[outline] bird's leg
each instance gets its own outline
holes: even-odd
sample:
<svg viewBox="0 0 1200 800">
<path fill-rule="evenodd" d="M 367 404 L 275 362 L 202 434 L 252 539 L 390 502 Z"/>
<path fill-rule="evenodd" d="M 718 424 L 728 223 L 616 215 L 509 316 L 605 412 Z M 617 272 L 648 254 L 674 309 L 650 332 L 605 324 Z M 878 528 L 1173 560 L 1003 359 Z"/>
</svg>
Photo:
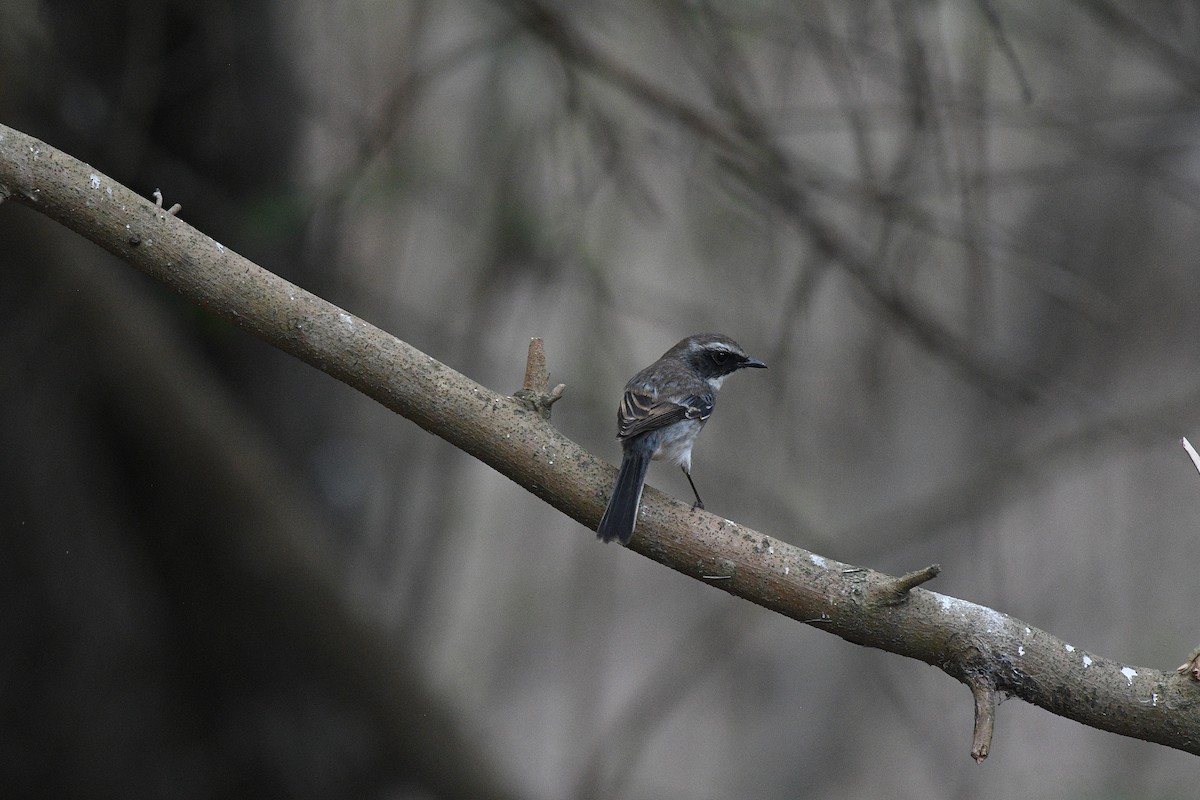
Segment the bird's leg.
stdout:
<svg viewBox="0 0 1200 800">
<path fill-rule="evenodd" d="M 695 502 L 692 506 L 692 509 L 704 509 L 704 505 L 700 497 L 693 481 L 687 468 L 681 465 L 681 468 L 687 478 L 695 496 Z"/>
</svg>

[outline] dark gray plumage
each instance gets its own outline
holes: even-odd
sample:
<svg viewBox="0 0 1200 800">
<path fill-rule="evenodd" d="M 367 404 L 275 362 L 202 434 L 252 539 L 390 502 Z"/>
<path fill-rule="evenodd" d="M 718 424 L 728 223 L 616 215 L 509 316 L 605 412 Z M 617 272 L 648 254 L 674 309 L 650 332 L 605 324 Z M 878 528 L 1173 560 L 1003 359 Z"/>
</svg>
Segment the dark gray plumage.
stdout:
<svg viewBox="0 0 1200 800">
<path fill-rule="evenodd" d="M 717 392 L 728 376 L 743 368 L 766 368 L 765 364 L 751 357 L 730 337 L 719 334 L 700 334 L 683 339 L 652 364 L 635 375 L 627 384 L 618 412 L 618 436 L 623 448 L 623 459 L 610 501 L 597 529 L 598 538 L 604 541 L 620 540 L 623 545 L 629 542 L 635 529 L 645 477 L 651 460 L 667 460 L 681 466 L 695 495 L 695 507 L 704 508 L 691 477 L 691 450 L 696 437 L 713 412 Z"/>
</svg>

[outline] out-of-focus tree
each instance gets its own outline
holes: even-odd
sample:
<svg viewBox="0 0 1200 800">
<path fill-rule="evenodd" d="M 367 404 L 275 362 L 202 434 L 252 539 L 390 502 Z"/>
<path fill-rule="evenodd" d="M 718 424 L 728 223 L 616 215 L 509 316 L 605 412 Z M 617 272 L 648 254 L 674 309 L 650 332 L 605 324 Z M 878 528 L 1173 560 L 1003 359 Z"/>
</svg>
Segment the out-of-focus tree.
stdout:
<svg viewBox="0 0 1200 800">
<path fill-rule="evenodd" d="M 938 588 L 1014 613 L 1093 650 L 1169 668 L 1197 639 L 1188 623 L 1194 478 L 1175 442 L 1196 420 L 1196 247 L 1197 14 L 1188 3 L 755 3 L 94 4 L 24 0 L 0 7 L 0 108 L 3 118 L 148 193 L 159 187 L 197 228 L 502 391 L 518 387 L 527 337 L 545 337 L 555 378 L 569 384 L 555 423 L 615 462 L 613 414 L 623 380 L 687 332 L 725 330 L 772 365 L 759 387 L 729 385 L 696 453 L 696 475 L 711 509 L 836 557 L 893 571 L 940 561 Z M 1134 797 L 1181 796 L 1192 784 L 1187 755 L 1098 733 L 1014 704 L 1003 706 L 991 762 L 978 769 L 964 757 L 971 707 L 940 675 L 794 626 L 609 547 L 477 464 L 344 388 L 178 303 L 24 209 L 0 208 L 3 431 L 4 771 L 8 794 L 546 796 L 1046 796 L 1104 788 Z M 686 494 L 682 478 L 663 468 L 650 481 Z"/>
</svg>

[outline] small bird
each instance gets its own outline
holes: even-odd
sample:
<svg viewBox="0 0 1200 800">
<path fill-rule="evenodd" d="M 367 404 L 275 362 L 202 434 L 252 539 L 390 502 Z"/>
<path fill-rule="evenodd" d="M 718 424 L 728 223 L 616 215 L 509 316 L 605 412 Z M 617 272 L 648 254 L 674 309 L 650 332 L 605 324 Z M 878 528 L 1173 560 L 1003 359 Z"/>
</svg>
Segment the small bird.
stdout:
<svg viewBox="0 0 1200 800">
<path fill-rule="evenodd" d="M 683 339 L 655 362 L 635 375 L 627 384 L 618 412 L 618 438 L 623 448 L 623 457 L 612 495 L 597 530 L 598 538 L 606 542 L 616 539 L 628 545 L 635 528 L 645 477 L 651 460 L 665 459 L 681 466 L 695 495 L 694 508 L 705 508 L 690 474 L 692 444 L 712 413 L 717 393 L 727 376 L 743 368 L 767 368 L 764 363 L 751 357 L 730 337 L 719 334 L 699 334 Z"/>
</svg>

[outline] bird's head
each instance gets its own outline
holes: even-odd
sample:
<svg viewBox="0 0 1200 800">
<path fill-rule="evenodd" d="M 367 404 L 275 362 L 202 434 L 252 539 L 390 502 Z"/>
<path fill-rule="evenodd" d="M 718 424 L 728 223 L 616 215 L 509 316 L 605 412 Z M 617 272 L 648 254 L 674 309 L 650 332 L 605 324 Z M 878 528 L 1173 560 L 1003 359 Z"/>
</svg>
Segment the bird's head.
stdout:
<svg viewBox="0 0 1200 800">
<path fill-rule="evenodd" d="M 690 365 L 716 389 L 731 374 L 743 368 L 766 368 L 766 364 L 749 356 L 733 339 L 722 334 L 701 334 L 688 337 L 677 344 L 663 356 L 678 356 Z"/>
</svg>

